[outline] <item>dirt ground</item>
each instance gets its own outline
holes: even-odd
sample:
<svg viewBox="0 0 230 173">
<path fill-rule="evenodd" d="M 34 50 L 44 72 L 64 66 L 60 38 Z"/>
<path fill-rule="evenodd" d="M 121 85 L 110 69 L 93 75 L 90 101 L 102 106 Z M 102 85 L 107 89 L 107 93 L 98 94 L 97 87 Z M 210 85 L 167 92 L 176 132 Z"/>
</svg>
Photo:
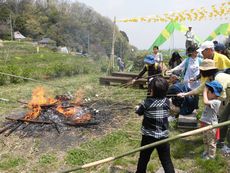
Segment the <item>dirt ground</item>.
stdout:
<svg viewBox="0 0 230 173">
<path fill-rule="evenodd" d="M 33 162 L 37 162 L 38 156 L 47 153 L 55 153 L 59 158 L 63 158 L 67 151 L 72 148 L 77 146 L 88 140 L 95 139 L 108 133 L 121 125 L 121 117 L 129 112 L 129 107 L 123 110 L 123 115 L 119 116 L 120 112 L 116 111 L 120 108 L 122 108 L 127 105 L 119 103 L 106 102 L 98 101 L 93 104 L 93 108 L 100 110 L 100 111 L 96 117 L 96 119 L 100 124 L 83 127 L 75 127 L 69 126 L 61 129 L 59 134 L 55 128 L 51 127 L 47 127 L 42 129 L 42 131 L 37 131 L 36 127 L 32 133 L 30 126 L 42 126 L 40 125 L 30 124 L 20 129 L 15 130 L 12 134 L 7 137 L 3 136 L 8 132 L 1 134 L 0 143 L 0 158 L 4 158 L 5 155 L 10 156 L 23 156 L 26 160 L 30 160 L 29 166 L 26 164 L 23 172 L 30 172 L 31 170 L 30 165 L 33 165 Z M 1 128 L 6 125 L 7 120 L 4 120 L 5 117 L 9 117 L 9 115 L 20 116 L 21 116 L 25 113 L 25 109 L 19 108 L 14 110 L 8 115 L 3 115 L 2 116 Z M 19 172 L 23 171 L 19 168 L 17 168 L 21 170 L 14 169 L 9 172 Z M 49 125 L 43 125 L 46 126 L 51 126 Z"/>
</svg>

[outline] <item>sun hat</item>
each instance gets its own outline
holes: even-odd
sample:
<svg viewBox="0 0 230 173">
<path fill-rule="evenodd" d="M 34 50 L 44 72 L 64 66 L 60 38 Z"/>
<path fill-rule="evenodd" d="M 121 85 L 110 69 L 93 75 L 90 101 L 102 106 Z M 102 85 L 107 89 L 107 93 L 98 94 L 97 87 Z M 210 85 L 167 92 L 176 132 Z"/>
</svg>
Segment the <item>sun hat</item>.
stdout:
<svg viewBox="0 0 230 173">
<path fill-rule="evenodd" d="M 217 44 L 216 44 L 214 48 L 216 52 L 217 51 L 224 51 L 226 48 L 224 44 L 220 43 L 219 43 Z"/>
<path fill-rule="evenodd" d="M 154 64 L 155 62 L 153 55 L 147 55 L 146 57 L 145 55 L 144 62 L 150 64 Z"/>
<path fill-rule="evenodd" d="M 198 51 L 196 50 L 200 48 L 196 45 L 198 44 L 192 44 L 194 45 L 189 46 L 186 51 L 188 55 L 189 54 L 190 54 L 196 51 Z"/>
<path fill-rule="evenodd" d="M 207 82 L 205 84 L 206 86 L 212 88 L 214 92 L 214 93 L 216 96 L 220 96 L 222 91 L 223 91 L 223 87 L 218 81 L 214 80 L 215 81 Z"/>
<path fill-rule="evenodd" d="M 200 48 L 196 51 L 201 52 L 206 49 L 209 48 L 215 49 L 214 48 L 214 43 L 211 41 L 206 41 L 202 43 L 200 47 Z"/>
<path fill-rule="evenodd" d="M 203 71 L 215 69 L 219 69 L 215 66 L 215 61 L 210 59 L 204 59 L 202 63 L 200 65 L 199 69 Z"/>
</svg>

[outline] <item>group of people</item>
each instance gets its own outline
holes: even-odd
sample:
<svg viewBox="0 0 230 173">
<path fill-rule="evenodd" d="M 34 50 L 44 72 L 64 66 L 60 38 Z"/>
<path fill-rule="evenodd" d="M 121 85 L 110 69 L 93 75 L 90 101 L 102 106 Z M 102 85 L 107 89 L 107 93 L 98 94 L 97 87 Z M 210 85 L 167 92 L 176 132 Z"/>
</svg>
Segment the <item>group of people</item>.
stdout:
<svg viewBox="0 0 230 173">
<path fill-rule="evenodd" d="M 215 47 L 214 43 L 210 41 L 206 41 L 199 47 L 195 44 L 186 43 L 188 44 L 186 51 L 187 58 L 182 61 L 182 60 L 178 54 L 174 52 L 173 56 L 174 60 L 169 62 L 171 69 L 166 72 L 170 77 L 169 82 L 172 84 L 169 86 L 168 82 L 162 75 L 162 68 L 160 64 L 164 60 L 154 53 L 154 49 L 159 47 L 153 47 L 153 55 L 147 55 L 144 60 L 145 66 L 139 74 L 137 78 L 133 79 L 133 83 L 146 72 L 148 72 L 148 94 L 146 99 L 137 107 L 136 112 L 139 115 L 144 115 L 141 129 L 142 133 L 141 147 L 145 145 L 168 138 L 169 134 L 168 127 L 168 121 L 169 111 L 173 110 L 173 111 L 183 115 L 191 114 L 194 110 L 199 109 L 199 94 L 203 94 L 203 102 L 205 106 L 200 121 L 202 126 L 211 125 L 230 120 L 230 76 L 229 72 L 230 66 L 230 60 L 223 54 L 219 53 L 214 49 Z M 214 159 L 216 155 L 216 146 L 220 146 L 223 152 L 230 154 L 230 131 L 228 126 L 225 126 L 220 129 L 220 138 L 217 142 L 216 136 L 217 130 L 215 129 L 206 131 L 203 135 L 204 149 L 202 156 L 204 160 Z M 170 155 L 170 147 L 168 142 L 155 147 L 156 148 L 162 165 L 166 173 L 174 173 L 174 167 Z M 146 172 L 147 165 L 150 159 L 151 154 L 154 149 L 154 147 L 152 148 L 141 151 L 136 172 L 141 173 Z M 227 139 L 227 144 L 225 144 L 225 139 Z"/>
</svg>

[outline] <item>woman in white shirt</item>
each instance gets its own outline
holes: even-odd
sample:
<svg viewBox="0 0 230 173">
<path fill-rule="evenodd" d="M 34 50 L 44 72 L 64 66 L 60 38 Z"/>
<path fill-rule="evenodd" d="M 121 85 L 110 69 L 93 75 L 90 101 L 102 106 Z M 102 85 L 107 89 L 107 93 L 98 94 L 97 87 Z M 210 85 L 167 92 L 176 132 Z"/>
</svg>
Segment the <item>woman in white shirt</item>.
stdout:
<svg viewBox="0 0 230 173">
<path fill-rule="evenodd" d="M 195 51 L 199 48 L 195 45 L 191 45 L 187 50 L 187 53 L 188 57 L 182 61 L 182 63 L 177 66 L 169 71 L 170 73 L 176 70 L 181 70 L 183 74 L 183 81 L 187 84 L 190 89 L 194 89 L 198 87 L 200 84 L 200 80 L 196 80 L 200 73 L 199 67 L 200 63 L 201 65 L 202 59 L 197 56 L 199 52 Z"/>
</svg>

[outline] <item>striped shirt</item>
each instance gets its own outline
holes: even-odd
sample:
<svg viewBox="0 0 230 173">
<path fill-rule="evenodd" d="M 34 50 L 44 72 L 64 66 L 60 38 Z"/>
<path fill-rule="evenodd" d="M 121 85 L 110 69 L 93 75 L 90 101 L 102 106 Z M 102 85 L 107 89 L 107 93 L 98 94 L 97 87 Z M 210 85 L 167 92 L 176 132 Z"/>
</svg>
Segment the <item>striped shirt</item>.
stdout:
<svg viewBox="0 0 230 173">
<path fill-rule="evenodd" d="M 168 116 L 170 107 L 169 106 L 169 100 L 166 98 L 161 99 L 157 98 L 147 98 L 139 107 L 136 111 L 136 113 L 140 115 L 144 115 L 141 131 L 142 131 L 142 135 L 150 136 L 158 139 L 165 138 L 169 136 L 168 127 Z"/>
</svg>

